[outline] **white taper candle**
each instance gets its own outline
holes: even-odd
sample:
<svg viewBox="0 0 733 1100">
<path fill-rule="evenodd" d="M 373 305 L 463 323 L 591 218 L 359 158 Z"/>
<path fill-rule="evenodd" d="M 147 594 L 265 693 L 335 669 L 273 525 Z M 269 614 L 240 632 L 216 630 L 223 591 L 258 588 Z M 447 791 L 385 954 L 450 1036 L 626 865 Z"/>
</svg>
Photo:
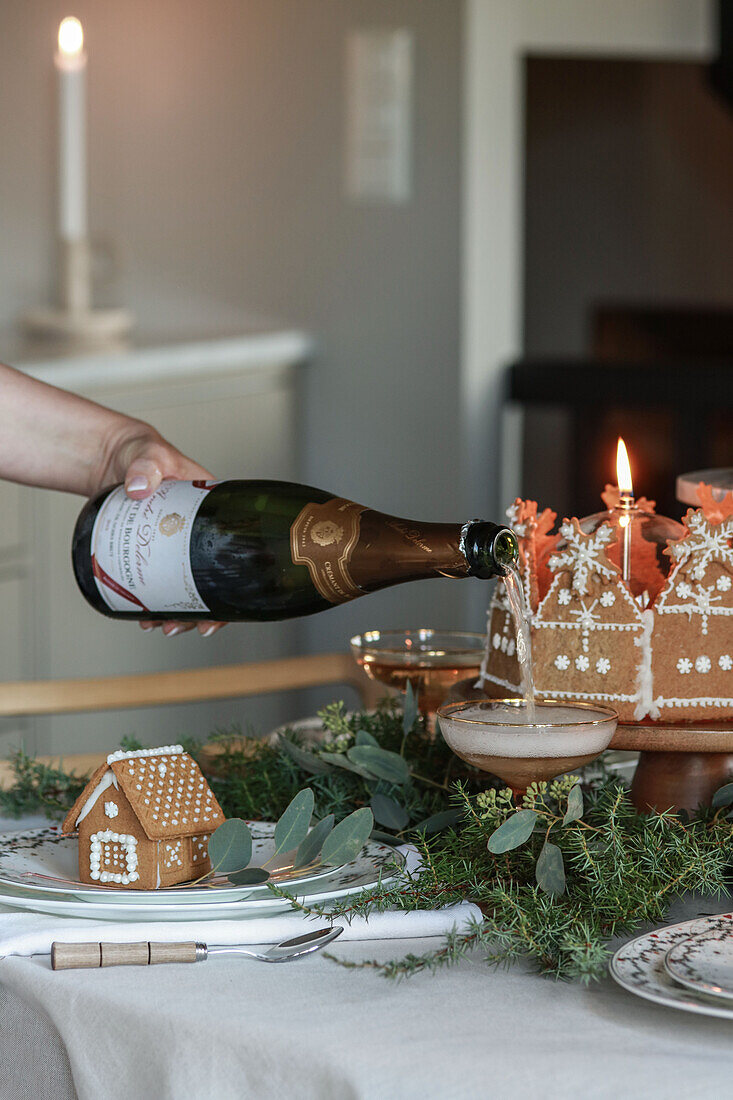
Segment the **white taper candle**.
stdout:
<svg viewBox="0 0 733 1100">
<path fill-rule="evenodd" d="M 83 33 L 81 23 L 75 17 L 67 17 L 60 23 L 58 35 L 58 51 L 55 57 L 59 88 L 59 235 L 65 241 L 76 241 L 85 238 L 87 233 L 86 138 L 86 55 L 83 50 Z"/>
</svg>

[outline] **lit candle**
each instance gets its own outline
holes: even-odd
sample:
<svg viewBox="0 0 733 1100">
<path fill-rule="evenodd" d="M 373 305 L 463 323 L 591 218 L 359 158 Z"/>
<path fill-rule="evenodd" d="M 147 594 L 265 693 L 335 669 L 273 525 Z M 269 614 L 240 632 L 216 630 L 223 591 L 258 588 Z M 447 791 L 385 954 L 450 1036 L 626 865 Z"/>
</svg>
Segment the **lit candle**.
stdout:
<svg viewBox="0 0 733 1100">
<path fill-rule="evenodd" d="M 59 81 L 59 234 L 64 241 L 79 241 L 87 236 L 86 187 L 86 150 L 85 95 L 86 55 L 83 50 L 83 32 L 81 24 L 75 17 L 66 17 L 61 22 L 58 33 L 58 51 L 54 57 Z"/>
<path fill-rule="evenodd" d="M 634 498 L 630 467 L 627 451 L 623 439 L 619 438 L 617 446 L 617 481 L 619 492 L 619 506 L 621 513 L 619 517 L 619 524 L 623 531 L 623 543 L 621 549 L 622 576 L 625 581 L 629 581 L 631 572 L 631 513 L 634 507 Z"/>
</svg>

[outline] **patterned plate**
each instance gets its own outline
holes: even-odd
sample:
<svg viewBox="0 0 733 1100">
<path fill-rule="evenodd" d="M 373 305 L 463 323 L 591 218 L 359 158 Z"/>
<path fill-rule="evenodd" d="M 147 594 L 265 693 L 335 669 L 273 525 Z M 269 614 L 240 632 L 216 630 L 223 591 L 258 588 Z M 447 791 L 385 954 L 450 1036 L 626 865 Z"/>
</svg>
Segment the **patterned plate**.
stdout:
<svg viewBox="0 0 733 1100">
<path fill-rule="evenodd" d="M 76 836 L 63 836 L 55 826 L 23 832 L 0 834 L 0 888 L 12 887 L 12 893 L 19 887 L 59 896 L 106 904 L 114 900 L 123 904 L 133 898 L 136 905 L 152 904 L 159 908 L 163 903 L 178 904 L 183 900 L 204 904 L 219 903 L 254 896 L 272 897 L 267 887 L 236 887 L 224 876 L 213 876 L 198 886 L 184 885 L 158 890 L 131 890 L 85 884 L 78 880 L 78 845 Z M 334 865 L 316 864 L 295 870 L 289 865 L 287 854 L 281 854 L 271 865 L 272 881 L 281 886 L 297 886 L 302 890 L 312 882 L 328 877 L 342 868 Z M 253 866 L 261 866 L 271 860 L 274 847 L 274 824 L 265 822 L 249 822 L 253 837 Z"/>
<path fill-rule="evenodd" d="M 733 935 L 733 913 L 705 917 L 657 930 L 632 940 L 617 951 L 610 963 L 610 975 L 623 987 L 634 994 L 662 1005 L 701 1014 L 733 1019 L 733 1005 L 718 998 L 680 986 L 668 974 L 664 962 L 666 953 L 691 937 L 712 934 Z"/>
<path fill-rule="evenodd" d="M 184 892 L 176 892 L 175 899 L 157 905 L 154 896 L 162 891 L 123 891 L 100 888 L 93 899 L 81 900 L 72 895 L 64 896 L 6 885 L 0 887 L 0 906 L 58 915 L 121 921 L 169 921 L 231 919 L 244 919 L 288 911 L 291 907 L 289 900 L 272 894 L 266 887 L 234 900 L 222 900 L 222 891 L 210 891 L 205 904 Z M 404 855 L 387 846 L 376 842 L 369 842 L 357 858 L 311 885 L 302 885 L 294 889 L 287 887 L 288 894 L 308 904 L 325 902 L 355 894 L 392 881 L 400 874 L 404 863 Z"/>
<path fill-rule="evenodd" d="M 664 963 L 667 972 L 674 980 L 691 989 L 720 998 L 733 1000 L 733 921 L 726 926 L 697 936 L 692 936 L 678 943 L 665 954 Z"/>
</svg>

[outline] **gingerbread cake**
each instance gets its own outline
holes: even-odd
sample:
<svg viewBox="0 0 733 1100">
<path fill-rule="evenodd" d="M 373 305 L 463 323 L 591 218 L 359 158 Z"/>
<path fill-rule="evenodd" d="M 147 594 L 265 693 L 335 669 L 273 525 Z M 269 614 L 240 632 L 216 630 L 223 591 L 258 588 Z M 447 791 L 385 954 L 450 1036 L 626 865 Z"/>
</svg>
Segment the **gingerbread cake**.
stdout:
<svg viewBox="0 0 733 1100">
<path fill-rule="evenodd" d="M 644 573 L 643 594 L 623 578 L 618 562 L 618 530 L 604 521 L 586 535 L 577 519 L 566 519 L 554 533 L 555 514 L 548 509 L 538 513 L 537 503 L 518 499 L 507 513 L 520 542 L 520 576 L 530 625 L 536 691 L 541 697 L 606 703 L 617 709 L 621 721 L 655 720 L 670 723 L 733 718 L 733 493 L 717 501 L 708 486 L 699 486 L 700 507 L 686 512 L 678 538 L 668 539 L 661 560 L 647 545 L 636 548 L 636 567 Z M 490 609 L 485 681 L 499 693 L 518 694 L 520 682 L 514 628 L 504 587 L 498 584 Z M 641 506 L 653 516 L 653 502 L 643 501 Z"/>
</svg>

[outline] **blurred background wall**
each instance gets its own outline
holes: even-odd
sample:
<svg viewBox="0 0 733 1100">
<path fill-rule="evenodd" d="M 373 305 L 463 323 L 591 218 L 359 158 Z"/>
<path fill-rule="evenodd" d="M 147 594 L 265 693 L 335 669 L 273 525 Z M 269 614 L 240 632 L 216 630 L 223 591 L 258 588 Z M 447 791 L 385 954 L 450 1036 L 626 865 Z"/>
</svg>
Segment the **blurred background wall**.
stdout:
<svg viewBox="0 0 733 1100">
<path fill-rule="evenodd" d="M 313 335 L 317 353 L 300 374 L 300 479 L 406 517 L 462 520 L 456 496 L 459 328 L 460 72 L 462 3 L 443 0 L 79 0 L 2 0 L 0 7 L 0 149 L 0 323 L 12 324 L 20 311 L 50 296 L 55 208 L 55 91 L 52 59 L 58 22 L 67 13 L 82 19 L 88 53 L 90 220 L 93 235 L 110 244 L 113 269 L 105 297 L 135 309 L 141 331 L 189 334 L 236 332 L 252 317 L 303 328 Z M 402 204 L 349 201 L 344 189 L 345 51 L 351 29 L 405 27 L 414 35 L 413 186 L 410 198 Z M 302 623 L 299 643 L 315 650 L 345 648 L 350 634 L 363 627 L 413 624 L 458 625 L 463 613 L 450 581 L 404 586 Z M 247 477 L 246 468 L 215 472 Z M 196 457 L 207 462 L 205 438 Z"/>
</svg>

